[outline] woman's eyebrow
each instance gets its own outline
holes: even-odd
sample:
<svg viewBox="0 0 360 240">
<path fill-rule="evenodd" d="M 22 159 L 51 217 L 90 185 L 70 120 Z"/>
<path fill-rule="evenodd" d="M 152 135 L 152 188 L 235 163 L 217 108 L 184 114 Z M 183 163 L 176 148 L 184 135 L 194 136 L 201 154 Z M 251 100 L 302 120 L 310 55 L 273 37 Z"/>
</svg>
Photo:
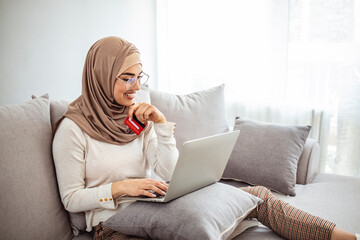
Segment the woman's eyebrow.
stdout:
<svg viewBox="0 0 360 240">
<path fill-rule="evenodd" d="M 126 72 L 125 72 L 120 75 L 120 76 L 125 75 L 130 76 L 134 76 L 137 74 Z M 142 71 L 138 74 L 140 75 L 143 71 Z"/>
<path fill-rule="evenodd" d="M 135 76 L 135 74 L 134 73 L 130 73 L 126 72 L 121 74 L 122 75 Z"/>
</svg>

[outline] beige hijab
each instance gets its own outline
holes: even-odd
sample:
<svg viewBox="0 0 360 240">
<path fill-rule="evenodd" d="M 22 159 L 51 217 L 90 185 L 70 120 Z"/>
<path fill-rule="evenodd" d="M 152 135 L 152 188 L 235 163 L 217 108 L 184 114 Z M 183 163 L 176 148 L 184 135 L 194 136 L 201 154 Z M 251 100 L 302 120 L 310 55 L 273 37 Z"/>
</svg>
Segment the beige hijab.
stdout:
<svg viewBox="0 0 360 240">
<path fill-rule="evenodd" d="M 107 37 L 100 40 L 93 44 L 88 53 L 86 59 L 82 79 L 82 95 L 69 105 L 68 111 L 63 115 L 71 119 L 85 132 L 91 137 L 97 140 L 113 144 L 122 145 L 134 140 L 137 136 L 123 123 L 128 113 L 128 107 L 117 104 L 113 95 L 116 77 L 135 64 L 141 63 L 138 49 L 132 44 L 123 39 L 116 37 Z"/>
</svg>

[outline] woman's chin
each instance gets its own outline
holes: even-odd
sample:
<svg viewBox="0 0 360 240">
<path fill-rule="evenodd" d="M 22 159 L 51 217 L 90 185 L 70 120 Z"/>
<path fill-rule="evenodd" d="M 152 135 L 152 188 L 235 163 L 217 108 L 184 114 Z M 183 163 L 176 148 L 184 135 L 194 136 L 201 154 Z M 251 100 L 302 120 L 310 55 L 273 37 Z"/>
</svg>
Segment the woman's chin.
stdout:
<svg viewBox="0 0 360 240">
<path fill-rule="evenodd" d="M 127 100 L 117 101 L 116 100 L 117 104 L 124 106 L 130 106 L 134 104 L 135 103 L 134 100 L 133 100 L 125 99 Z"/>
<path fill-rule="evenodd" d="M 128 101 L 122 105 L 126 106 L 132 106 L 134 103 L 134 101 Z"/>
</svg>

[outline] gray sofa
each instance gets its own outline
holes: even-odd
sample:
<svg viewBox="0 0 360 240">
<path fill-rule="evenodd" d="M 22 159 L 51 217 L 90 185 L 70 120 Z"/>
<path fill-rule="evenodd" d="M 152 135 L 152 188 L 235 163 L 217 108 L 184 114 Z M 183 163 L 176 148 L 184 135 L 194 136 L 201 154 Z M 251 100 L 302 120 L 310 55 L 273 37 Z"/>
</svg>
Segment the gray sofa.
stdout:
<svg viewBox="0 0 360 240">
<path fill-rule="evenodd" d="M 66 110 L 69 101 L 49 100 L 47 96 L 42 96 L 19 104 L 0 107 L 0 149 L 1 157 L 0 164 L 1 168 L 0 183 L 0 217 L 1 221 L 0 228 L 1 239 L 92 239 L 91 234 L 81 232 L 84 224 L 83 214 L 69 214 L 64 208 L 60 200 L 51 150 L 53 126 Z M 275 194 L 299 208 L 337 223 L 338 227 L 353 233 L 360 232 L 360 178 L 349 177 L 330 174 L 318 174 L 319 152 L 319 144 L 315 141 L 308 138 L 298 163 L 296 182 L 296 196 L 292 197 L 277 193 Z M 282 239 L 267 228 L 260 224 L 248 229 L 235 239 Z M 206 134 L 185 124 L 183 128 L 193 128 L 191 134 L 177 129 L 179 134 L 175 135 L 180 142 L 189 138 Z M 142 102 L 152 100 L 156 91 L 150 95 L 145 91 L 139 95 Z M 247 184 L 229 180 L 222 180 L 222 182 L 239 187 Z M 182 124 L 182 119 L 177 119 L 172 115 L 170 120 L 176 121 L 178 126 Z M 211 129 L 212 124 L 207 124 L 207 129 Z M 157 107 L 161 108 L 161 103 L 157 102 Z M 190 108 L 194 108 L 193 102 Z M 189 98 L 194 100 L 193 95 Z M 193 111 L 197 109 L 189 109 Z"/>
</svg>

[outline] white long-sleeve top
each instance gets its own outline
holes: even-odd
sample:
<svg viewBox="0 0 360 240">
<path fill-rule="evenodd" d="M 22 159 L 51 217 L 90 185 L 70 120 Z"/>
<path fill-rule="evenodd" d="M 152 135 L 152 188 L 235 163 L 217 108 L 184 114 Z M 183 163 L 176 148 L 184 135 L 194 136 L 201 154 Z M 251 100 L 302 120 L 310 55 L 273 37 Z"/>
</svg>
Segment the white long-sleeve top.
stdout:
<svg viewBox="0 0 360 240">
<path fill-rule="evenodd" d="M 61 198 L 66 210 L 70 212 L 85 212 L 87 231 L 91 231 L 93 227 L 106 220 L 114 214 L 133 202 L 112 198 L 111 185 L 114 182 L 126 179 L 137 178 L 150 178 L 151 173 L 151 169 L 165 181 L 169 181 L 175 167 L 178 157 L 178 151 L 173 133 L 176 124 L 170 123 L 154 124 L 146 134 L 141 134 L 134 140 L 122 146 L 102 142 L 94 139 L 80 129 L 77 124 L 67 117 L 61 123 L 54 137 L 53 144 L 53 155 Z"/>
</svg>

